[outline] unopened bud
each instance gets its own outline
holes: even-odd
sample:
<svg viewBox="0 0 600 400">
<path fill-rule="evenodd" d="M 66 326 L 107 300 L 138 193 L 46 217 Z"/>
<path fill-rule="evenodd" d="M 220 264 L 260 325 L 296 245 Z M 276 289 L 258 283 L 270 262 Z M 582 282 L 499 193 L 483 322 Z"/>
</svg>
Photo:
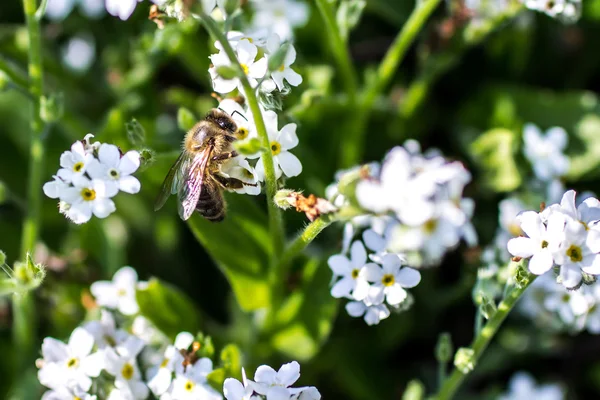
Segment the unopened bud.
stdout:
<svg viewBox="0 0 600 400">
<path fill-rule="evenodd" d="M 517 268 L 515 276 L 515 285 L 519 288 L 523 288 L 529 285 L 531 277 L 530 276 L 529 272 L 521 265 Z"/>
<path fill-rule="evenodd" d="M 274 199 L 275 204 L 279 207 L 283 209 L 287 209 L 291 207 L 296 207 L 297 197 L 301 194 L 292 190 L 286 189 L 281 189 L 275 194 Z"/>
<path fill-rule="evenodd" d="M 146 169 L 156 161 L 156 158 L 155 151 L 151 149 L 147 148 L 144 148 L 139 151 L 140 155 L 140 171 L 142 171 Z"/>
<path fill-rule="evenodd" d="M 591 285 L 597 282 L 597 277 L 593 275 L 588 274 L 582 271 L 582 280 L 583 284 L 587 285 Z"/>
<path fill-rule="evenodd" d="M 126 130 L 128 139 L 133 146 L 138 146 L 144 144 L 146 139 L 146 135 L 145 130 L 141 124 L 134 118 L 130 122 L 126 123 Z"/>
<path fill-rule="evenodd" d="M 244 140 L 239 140 L 234 142 L 233 145 L 237 152 L 245 156 L 254 155 L 260 152 L 264 152 L 266 150 L 262 146 L 261 142 L 258 138 L 254 137 L 255 138 L 251 138 Z"/>
<path fill-rule="evenodd" d="M 464 374 L 467 374 L 475 368 L 474 350 L 470 348 L 459 348 L 456 353 L 454 360 L 454 364 L 457 369 Z"/>
<path fill-rule="evenodd" d="M 194 348 L 192 349 L 199 358 L 205 357 L 212 358 L 215 351 L 211 336 L 202 335 L 202 333 L 198 333 L 193 344 Z"/>
<path fill-rule="evenodd" d="M 180 107 L 178 111 L 177 117 L 177 121 L 178 127 L 182 130 L 187 131 L 191 129 L 195 124 L 197 120 L 193 113 L 188 109 L 184 107 Z"/>
<path fill-rule="evenodd" d="M 230 66 L 223 65 L 221 66 L 216 67 L 216 71 L 218 75 L 224 79 L 228 80 L 233 79 L 239 76 L 239 74 L 237 70 Z"/>
<path fill-rule="evenodd" d="M 14 268 L 14 277 L 19 287 L 23 290 L 31 290 L 40 286 L 44 279 L 46 274 L 45 269 L 42 265 L 34 263 L 29 253 L 27 256 L 26 262 L 16 262 Z"/>
<path fill-rule="evenodd" d="M 497 311 L 497 307 L 494 301 L 486 298 L 484 301 L 484 303 L 480 305 L 480 311 L 484 318 L 488 320 L 494 316 Z"/>
<path fill-rule="evenodd" d="M 402 400 L 423 400 L 425 393 L 425 388 L 422 382 L 415 380 L 411 380 L 408 384 L 406 389 L 402 397 Z"/>
<path fill-rule="evenodd" d="M 441 363 L 446 363 L 450 361 L 452 357 L 453 353 L 453 346 L 451 336 L 449 333 L 445 332 L 439 335 L 435 350 L 435 356 L 437 361 Z"/>
<path fill-rule="evenodd" d="M 61 119 L 64 113 L 64 96 L 62 92 L 57 93 L 52 93 L 49 97 L 41 96 L 40 101 L 40 116 L 43 121 L 47 123 L 52 123 L 57 121 Z"/>
<path fill-rule="evenodd" d="M 287 43 L 282 44 L 274 53 L 269 56 L 268 67 L 269 71 L 276 71 L 282 69 L 284 66 L 284 61 L 287 54 L 291 46 Z"/>
</svg>

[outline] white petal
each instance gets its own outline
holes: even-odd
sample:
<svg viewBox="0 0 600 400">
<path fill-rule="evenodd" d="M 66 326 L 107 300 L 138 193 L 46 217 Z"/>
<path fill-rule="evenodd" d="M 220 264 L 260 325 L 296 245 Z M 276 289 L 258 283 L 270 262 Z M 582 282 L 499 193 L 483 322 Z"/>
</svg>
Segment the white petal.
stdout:
<svg viewBox="0 0 600 400">
<path fill-rule="evenodd" d="M 600 275 L 600 255 L 598 254 L 594 254 L 589 256 L 585 257 L 583 261 L 585 261 L 587 265 L 586 266 L 581 268 L 583 271 L 589 274 L 594 275 Z"/>
<path fill-rule="evenodd" d="M 519 214 L 518 219 L 521 225 L 521 229 L 531 238 L 537 238 L 541 237 L 542 232 L 546 230 L 540 218 L 539 214 L 533 211 L 527 211 Z"/>
<path fill-rule="evenodd" d="M 338 275 L 342 276 L 350 273 L 351 267 L 350 261 L 344 256 L 340 254 L 332 255 L 328 260 L 328 264 L 334 275 Z"/>
<path fill-rule="evenodd" d="M 276 380 L 277 373 L 274 369 L 269 366 L 265 365 L 260 365 L 257 369 L 254 376 L 255 381 L 259 383 L 274 384 Z"/>
<path fill-rule="evenodd" d="M 130 175 L 138 169 L 140 165 L 140 156 L 139 152 L 135 151 L 129 151 L 123 155 L 120 159 L 119 164 L 119 171 L 124 175 Z"/>
<path fill-rule="evenodd" d="M 46 196 L 53 199 L 58 199 L 64 191 L 65 187 L 65 183 L 60 180 L 56 180 L 45 183 L 43 186 L 43 191 Z"/>
<path fill-rule="evenodd" d="M 552 268 L 554 262 L 551 253 L 548 251 L 540 251 L 533 255 L 529 262 L 528 267 L 531 273 L 537 275 L 541 275 L 548 271 Z"/>
<path fill-rule="evenodd" d="M 382 264 L 384 273 L 389 273 L 395 275 L 398 271 L 400 267 L 401 263 L 399 256 L 395 254 L 391 253 L 387 254 L 385 254 L 382 258 Z"/>
<path fill-rule="evenodd" d="M 191 333 L 187 332 L 180 332 L 176 337 L 174 344 L 177 349 L 186 349 L 192 344 L 194 340 L 194 336 Z"/>
<path fill-rule="evenodd" d="M 345 277 L 336 283 L 331 290 L 331 294 L 334 298 L 338 298 L 347 297 L 353 289 L 355 285 L 355 280 L 350 277 Z"/>
<path fill-rule="evenodd" d="M 292 69 L 287 67 L 284 71 L 284 76 L 290 85 L 295 86 L 295 87 L 300 85 L 301 84 L 303 80 L 302 76 Z"/>
<path fill-rule="evenodd" d="M 409 288 L 415 287 L 419 284 L 421 279 L 421 275 L 419 271 L 415 269 L 407 267 L 403 267 L 396 276 L 396 280 L 402 287 Z"/>
<path fill-rule="evenodd" d="M 525 258 L 531 257 L 537 250 L 537 242 L 533 239 L 522 237 L 517 237 L 519 238 L 514 238 L 508 241 L 507 246 L 508 251 L 514 256 Z"/>
<path fill-rule="evenodd" d="M 102 179 L 106 177 L 107 170 L 107 166 L 103 164 L 99 161 L 96 159 L 92 159 L 87 166 L 86 171 L 91 178 L 93 179 L 98 178 L 98 179 Z"/>
<path fill-rule="evenodd" d="M 114 274 L 113 279 L 114 284 L 119 287 L 126 288 L 133 288 L 137 284 L 138 278 L 137 272 L 132 267 L 126 266 L 121 268 Z"/>
<path fill-rule="evenodd" d="M 277 156 L 279 159 L 279 164 L 283 172 L 286 176 L 291 177 L 298 176 L 302 171 L 302 165 L 300 161 L 296 156 L 291 153 L 287 151 L 283 151 Z"/>
<path fill-rule="evenodd" d="M 91 351 L 94 344 L 94 339 L 92 335 L 83 328 L 77 327 L 72 333 L 70 337 L 68 345 L 70 353 L 75 356 L 79 358 L 83 358 L 88 355 Z"/>
<path fill-rule="evenodd" d="M 288 390 L 286 388 L 282 387 L 275 386 L 270 388 L 269 388 L 266 395 L 266 400 L 290 400 L 290 394 Z"/>
<path fill-rule="evenodd" d="M 383 270 L 378 264 L 373 263 L 369 263 L 365 265 L 365 276 L 368 281 L 373 282 L 378 282 L 382 279 L 383 275 L 384 275 Z"/>
<path fill-rule="evenodd" d="M 87 202 L 82 202 L 77 204 L 73 204 L 68 210 L 66 214 L 68 218 L 72 220 L 76 224 L 82 224 L 88 222 L 91 218 L 92 214 L 92 210 L 91 205 Z"/>
<path fill-rule="evenodd" d="M 249 66 L 248 75 L 249 76 L 255 79 L 260 79 L 264 77 L 267 72 L 268 66 L 268 62 L 266 57 L 263 57 L 251 65 Z"/>
<path fill-rule="evenodd" d="M 48 337 L 43 340 L 42 347 L 42 353 L 43 357 L 46 362 L 60 362 L 68 359 L 69 355 L 68 352 L 68 348 L 66 344 L 56 339 Z"/>
<path fill-rule="evenodd" d="M 257 53 L 257 47 L 249 42 L 247 39 L 244 39 L 239 41 L 237 48 L 238 61 L 242 64 L 249 65 L 253 63 L 256 57 Z"/>
<path fill-rule="evenodd" d="M 563 196 L 560 203 L 563 212 L 565 212 L 571 217 L 578 220 L 577 210 L 575 201 L 576 193 L 574 190 L 568 190 Z"/>
<path fill-rule="evenodd" d="M 355 279 L 355 285 L 354 289 L 352 293 L 352 297 L 356 300 L 361 301 L 365 299 L 369 293 L 370 287 L 369 283 L 364 279 Z"/>
<path fill-rule="evenodd" d="M 246 391 L 242 383 L 237 380 L 233 378 L 227 378 L 224 382 L 223 389 L 224 395 L 227 400 L 240 400 L 246 395 Z"/>
<path fill-rule="evenodd" d="M 382 236 L 378 234 L 372 229 L 367 229 L 363 234 L 363 240 L 367 248 L 375 252 L 379 252 L 384 250 L 386 245 L 386 240 Z"/>
<path fill-rule="evenodd" d="M 291 386 L 299 379 L 300 375 L 300 366 L 298 362 L 294 361 L 289 363 L 282 365 L 277 373 L 277 379 L 278 383 L 285 387 Z"/>
<path fill-rule="evenodd" d="M 96 299 L 98 305 L 114 309 L 118 303 L 117 289 L 113 283 L 108 281 L 99 281 L 92 283 L 90 288 L 91 292 Z"/>
<path fill-rule="evenodd" d="M 552 127 L 546 131 L 546 139 L 554 145 L 558 149 L 563 151 L 567 144 L 567 134 L 565 130 L 561 127 Z"/>
<path fill-rule="evenodd" d="M 282 149 L 287 150 L 291 149 L 297 146 L 299 142 L 296 132 L 297 126 L 294 122 L 286 125 L 280 130 L 279 135 L 279 141 L 282 147 Z"/>
<path fill-rule="evenodd" d="M 94 215 L 99 218 L 105 218 L 116 210 L 116 207 L 113 201 L 107 198 L 102 198 L 92 201 L 92 210 Z"/>
<path fill-rule="evenodd" d="M 379 284 L 371 285 L 371 286 L 369 290 L 369 293 L 365 301 L 368 304 L 378 305 L 382 303 L 384 301 L 385 295 L 385 291 L 383 285 Z"/>
<path fill-rule="evenodd" d="M 362 316 L 365 312 L 366 308 L 365 304 L 361 301 L 353 301 L 348 303 L 347 303 L 345 307 L 349 315 L 353 317 L 358 317 Z"/>
<path fill-rule="evenodd" d="M 388 208 L 387 197 L 385 191 L 379 183 L 371 181 L 360 181 L 356 188 L 356 196 L 360 206 L 367 210 L 379 213 L 386 211 Z"/>
<path fill-rule="evenodd" d="M 98 351 L 81 360 L 81 367 L 85 374 L 92 377 L 98 377 L 104 367 L 104 361 L 105 357 L 103 351 Z"/>
<path fill-rule="evenodd" d="M 124 176 L 119 179 L 119 189 L 124 192 L 132 194 L 138 193 L 140 191 L 141 185 L 138 179 L 132 176 Z"/>
<path fill-rule="evenodd" d="M 397 305 L 406 299 L 407 293 L 398 283 L 394 283 L 394 284 L 386 289 L 386 296 L 387 302 L 391 305 Z"/>
<path fill-rule="evenodd" d="M 139 310 L 139 307 L 135 298 L 136 297 L 122 297 L 119 299 L 119 303 L 118 307 L 119 311 L 125 315 L 132 315 L 136 314 Z"/>
<path fill-rule="evenodd" d="M 579 285 L 582 279 L 582 275 L 579 269 L 573 266 L 562 266 L 560 269 L 560 273 L 561 283 L 568 289 L 574 288 Z"/>
<path fill-rule="evenodd" d="M 120 157 L 120 153 L 118 147 L 114 145 L 108 144 L 102 144 L 98 151 L 98 158 L 101 163 L 109 167 L 113 168 L 117 168 L 119 165 Z"/>
<path fill-rule="evenodd" d="M 362 242 L 357 240 L 358 241 L 353 242 L 351 246 L 350 252 L 351 254 L 350 258 L 351 264 L 354 268 L 360 268 L 364 266 L 367 261 L 367 254 L 364 246 Z"/>
</svg>

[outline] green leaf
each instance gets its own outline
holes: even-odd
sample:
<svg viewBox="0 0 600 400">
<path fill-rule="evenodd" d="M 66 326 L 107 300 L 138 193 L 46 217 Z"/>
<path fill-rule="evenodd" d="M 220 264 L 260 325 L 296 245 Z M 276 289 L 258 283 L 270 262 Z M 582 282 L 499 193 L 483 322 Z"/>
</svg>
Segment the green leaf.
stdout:
<svg viewBox="0 0 600 400">
<path fill-rule="evenodd" d="M 208 383 L 214 388 L 219 391 L 222 391 L 224 380 L 228 377 L 233 377 L 241 381 L 242 355 L 240 350 L 235 344 L 229 344 L 223 348 L 220 355 L 221 363 L 221 367 L 213 370 L 207 377 Z"/>
<path fill-rule="evenodd" d="M 316 259 L 311 259 L 305 265 L 302 271 L 302 282 L 301 287 L 290 295 L 277 315 L 278 328 L 272 338 L 272 344 L 279 351 L 295 359 L 302 360 L 308 360 L 314 356 L 330 333 L 337 308 L 337 302 L 330 294 L 329 284 L 331 277 L 331 273 L 322 260 Z"/>
<path fill-rule="evenodd" d="M 341 35 L 344 40 L 347 40 L 349 33 L 359 22 L 366 4 L 366 0 L 347 0 L 341 2 L 337 10 L 336 17 L 336 21 Z"/>
<path fill-rule="evenodd" d="M 521 182 L 521 175 L 516 163 L 515 158 L 518 148 L 518 144 L 517 135 L 513 131 L 502 128 L 497 128 L 488 131 L 479 136 L 470 147 L 471 155 L 483 173 L 483 181 L 486 186 L 497 192 L 506 192 L 514 190 L 520 186 Z"/>
<path fill-rule="evenodd" d="M 195 332 L 199 330 L 200 326 L 200 317 L 191 299 L 177 288 L 156 278 L 153 278 L 148 281 L 146 288 L 136 290 L 136 298 L 140 308 L 140 313 L 147 318 L 159 329 L 170 338 L 174 340 L 177 334 L 182 331 Z"/>
<path fill-rule="evenodd" d="M 600 174 L 600 117 L 594 114 L 589 114 L 584 116 L 575 128 L 575 139 L 581 141 L 581 145 L 577 151 L 570 154 L 570 166 L 567 175 L 568 179 L 573 180 L 584 178 L 588 179 L 596 177 Z"/>
<path fill-rule="evenodd" d="M 195 124 L 198 120 L 190 110 L 184 107 L 179 107 L 177 115 L 177 123 L 180 130 L 186 131 L 190 130 Z"/>
<path fill-rule="evenodd" d="M 224 368 L 216 368 L 208 374 L 206 378 L 209 385 L 216 390 L 221 391 L 223 390 L 223 385 L 224 381 L 227 377 L 226 372 Z"/>
<path fill-rule="evenodd" d="M 271 243 L 267 227 L 267 217 L 263 210 L 259 209 L 250 197 L 236 194 L 227 194 L 228 210 L 225 220 L 218 223 L 210 222 L 196 213 L 188 221 L 191 230 L 229 280 L 237 300 L 241 308 L 247 311 L 265 307 L 270 304 L 270 294 L 267 279 L 267 272 L 271 250 Z"/>
</svg>

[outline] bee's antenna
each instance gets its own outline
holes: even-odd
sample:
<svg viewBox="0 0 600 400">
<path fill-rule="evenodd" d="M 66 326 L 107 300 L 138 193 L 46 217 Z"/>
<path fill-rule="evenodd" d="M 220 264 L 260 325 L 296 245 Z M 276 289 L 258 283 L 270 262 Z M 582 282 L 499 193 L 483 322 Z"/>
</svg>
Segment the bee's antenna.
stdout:
<svg viewBox="0 0 600 400">
<path fill-rule="evenodd" d="M 238 111 L 236 110 L 230 115 L 232 116 L 237 113 L 238 114 L 245 120 L 248 121 L 246 117 Z"/>
</svg>

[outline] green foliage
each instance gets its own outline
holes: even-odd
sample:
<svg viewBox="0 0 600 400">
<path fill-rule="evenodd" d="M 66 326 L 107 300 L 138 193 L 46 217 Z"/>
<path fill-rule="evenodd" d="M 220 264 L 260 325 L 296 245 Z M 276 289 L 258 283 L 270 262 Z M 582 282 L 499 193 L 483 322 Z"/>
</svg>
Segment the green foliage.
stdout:
<svg viewBox="0 0 600 400">
<path fill-rule="evenodd" d="M 136 298 L 140 308 L 140 314 L 149 320 L 166 335 L 173 340 L 179 332 L 185 331 L 192 332 L 198 331 L 200 327 L 200 318 L 196 308 L 191 300 L 177 288 L 156 278 L 153 278 L 148 281 L 146 288 L 138 288 L 136 292 Z"/>
<path fill-rule="evenodd" d="M 507 192 L 515 190 L 521 183 L 521 175 L 515 158 L 517 153 L 518 147 L 517 134 L 511 130 L 500 128 L 496 128 L 481 134 L 471 145 L 471 154 L 481 170 L 484 176 L 483 181 L 484 185 L 490 189 L 499 192 Z"/>
<path fill-rule="evenodd" d="M 226 378 L 231 377 L 241 380 L 242 358 L 241 350 L 235 344 L 227 344 L 222 350 L 220 354 L 220 362 L 219 367 L 214 369 L 211 373 L 208 374 L 207 379 L 210 385 L 217 390 L 221 391 L 223 387 L 223 383 Z"/>
<path fill-rule="evenodd" d="M 270 253 L 272 252 L 267 227 L 267 219 L 265 213 L 247 196 L 233 194 L 227 196 L 228 204 L 228 213 L 224 221 L 216 224 L 207 220 L 196 214 L 189 220 L 188 225 L 194 234 L 229 280 L 236 298 L 243 309 L 248 311 L 266 307 L 270 304 L 270 293 L 268 284 L 266 280 Z"/>
<path fill-rule="evenodd" d="M 180 107 L 177 114 L 177 123 L 180 130 L 187 131 L 191 129 L 195 125 L 198 120 L 190 110 L 184 107 Z"/>
</svg>

